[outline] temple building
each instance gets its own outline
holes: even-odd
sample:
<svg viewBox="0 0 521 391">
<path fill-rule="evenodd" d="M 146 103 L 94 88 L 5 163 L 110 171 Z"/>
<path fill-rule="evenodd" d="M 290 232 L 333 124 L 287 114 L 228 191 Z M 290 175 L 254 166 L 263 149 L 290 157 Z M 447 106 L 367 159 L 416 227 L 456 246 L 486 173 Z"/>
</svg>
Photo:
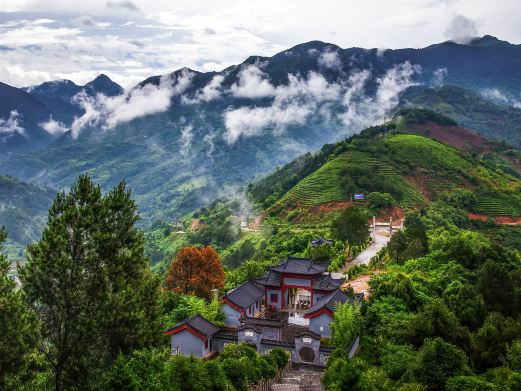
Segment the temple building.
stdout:
<svg viewBox="0 0 521 391">
<path fill-rule="evenodd" d="M 255 347 L 259 353 L 263 353 L 275 347 L 281 347 L 291 352 L 291 360 L 296 363 L 307 363 L 317 365 L 324 365 L 333 348 L 322 345 L 321 340 L 331 336 L 330 324 L 334 318 L 334 313 L 338 305 L 348 302 L 355 306 L 361 306 L 364 295 L 353 295 L 343 292 L 340 288 L 345 279 L 334 279 L 327 270 L 327 263 L 319 263 L 310 259 L 291 257 L 271 267 L 264 277 L 251 280 L 226 293 L 221 301 L 225 327 L 220 328 L 199 315 L 193 317 L 169 329 L 166 334 L 171 336 L 171 354 L 193 355 L 197 357 L 204 357 L 223 350 L 225 344 L 245 342 Z M 348 353 L 352 356 L 358 347 L 358 339 L 355 339 Z"/>
</svg>

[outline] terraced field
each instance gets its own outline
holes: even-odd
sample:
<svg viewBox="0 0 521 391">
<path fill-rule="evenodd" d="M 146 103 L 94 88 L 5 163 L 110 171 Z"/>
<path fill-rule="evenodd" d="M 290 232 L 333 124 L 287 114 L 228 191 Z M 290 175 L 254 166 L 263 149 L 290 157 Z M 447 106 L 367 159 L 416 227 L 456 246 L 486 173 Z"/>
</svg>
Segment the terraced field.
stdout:
<svg viewBox="0 0 521 391">
<path fill-rule="evenodd" d="M 301 181 L 277 203 L 281 204 L 304 205 L 314 205 L 331 201 L 346 200 L 339 183 L 341 172 L 348 162 L 348 155 L 341 155 L 325 164 L 318 170 Z"/>
<path fill-rule="evenodd" d="M 494 195 L 486 194 L 478 194 L 477 197 L 476 208 L 477 212 L 485 214 L 489 216 L 521 216 L 521 195 L 517 194 L 498 194 Z"/>
</svg>

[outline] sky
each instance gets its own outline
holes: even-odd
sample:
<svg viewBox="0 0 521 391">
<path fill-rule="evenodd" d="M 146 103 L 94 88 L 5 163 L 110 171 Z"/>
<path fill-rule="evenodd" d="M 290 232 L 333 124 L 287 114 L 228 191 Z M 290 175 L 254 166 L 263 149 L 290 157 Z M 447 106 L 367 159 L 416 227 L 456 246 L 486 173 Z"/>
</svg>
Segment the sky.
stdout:
<svg viewBox="0 0 521 391">
<path fill-rule="evenodd" d="M 199 71 L 218 71 L 243 61 L 251 55 L 269 56 L 303 42 L 319 40 L 345 47 L 388 48 L 421 47 L 448 40 L 463 42 L 470 37 L 489 34 L 516 44 L 521 43 L 521 24 L 519 20 L 519 0 L 323 0 L 190 0 L 0 0 L 0 81 L 18 87 L 33 85 L 56 79 L 69 79 L 79 84 L 84 84 L 103 72 L 126 88 L 150 76 L 164 74 L 186 67 Z"/>
</svg>

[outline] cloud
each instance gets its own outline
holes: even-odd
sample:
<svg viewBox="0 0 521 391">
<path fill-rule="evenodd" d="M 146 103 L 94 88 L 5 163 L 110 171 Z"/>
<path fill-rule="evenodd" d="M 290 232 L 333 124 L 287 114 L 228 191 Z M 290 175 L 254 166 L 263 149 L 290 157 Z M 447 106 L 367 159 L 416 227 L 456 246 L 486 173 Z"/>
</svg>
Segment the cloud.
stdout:
<svg viewBox="0 0 521 391">
<path fill-rule="evenodd" d="M 68 131 L 69 129 L 61 122 L 57 121 L 53 119 L 52 114 L 47 122 L 40 123 L 39 126 L 43 128 L 45 131 L 54 136 L 58 136 Z"/>
<path fill-rule="evenodd" d="M 182 157 L 186 158 L 188 155 L 193 137 L 193 126 L 191 124 L 184 126 L 181 130 L 181 138 L 180 140 L 181 144 L 180 153 Z"/>
<path fill-rule="evenodd" d="M 395 108 L 399 102 L 399 96 L 406 88 L 419 84 L 413 81 L 413 76 L 421 71 L 421 67 L 406 62 L 390 69 L 381 77 L 376 80 L 377 86 L 376 92 L 373 97 L 364 95 L 364 86 L 370 75 L 369 71 L 365 70 L 351 75 L 349 82 L 349 87 L 344 96 L 343 100 L 346 110 L 340 117 L 346 126 L 353 127 L 360 129 L 385 120 L 393 108 Z"/>
<path fill-rule="evenodd" d="M 337 70 L 341 70 L 342 68 L 342 62 L 339 55 L 337 51 L 335 50 L 326 49 L 324 52 L 322 52 L 318 59 L 318 63 L 320 67 L 327 68 Z"/>
<path fill-rule="evenodd" d="M 225 141 L 231 144 L 238 140 L 239 136 L 254 136 L 260 134 L 265 128 L 270 127 L 277 131 L 283 131 L 288 125 L 303 124 L 308 116 L 312 111 L 310 107 L 294 104 L 284 107 L 273 106 L 265 107 L 244 107 L 234 110 L 226 111 L 224 115 L 225 124 L 227 130 L 224 136 Z"/>
<path fill-rule="evenodd" d="M 256 66 L 250 65 L 243 68 L 238 75 L 239 79 L 238 82 L 233 84 L 230 89 L 233 96 L 240 98 L 248 98 L 253 99 L 269 97 L 274 95 L 275 89 L 273 85 L 267 80 L 266 75 L 263 71 Z"/>
<path fill-rule="evenodd" d="M 82 129 L 86 127 L 99 127 L 104 130 L 112 128 L 119 124 L 131 121 L 137 118 L 166 111 L 169 108 L 172 97 L 181 95 L 189 86 L 194 74 L 185 68 L 178 76 L 174 76 L 168 75 L 161 78 L 158 85 L 150 83 L 134 88 L 119 96 L 113 97 L 107 97 L 101 94 L 94 98 L 82 92 L 75 97 L 75 102 L 79 104 L 84 110 L 85 114 L 80 117 L 75 119 L 71 127 L 73 138 L 77 138 Z"/>
<path fill-rule="evenodd" d="M 471 39 L 475 38 L 478 34 L 477 26 L 476 22 L 469 18 L 462 15 L 457 15 L 450 21 L 445 33 L 445 37 L 449 40 L 457 43 L 464 44 L 469 43 Z"/>
<path fill-rule="evenodd" d="M 111 8 L 115 8 L 124 9 L 130 11 L 137 11 L 140 9 L 131 1 L 127 0 L 124 0 L 120 1 L 107 1 L 106 3 L 107 7 Z"/>
<path fill-rule="evenodd" d="M 515 98 L 504 93 L 500 90 L 496 88 L 492 88 L 488 89 L 484 89 L 481 93 L 482 96 L 496 103 L 509 105 L 521 109 L 521 101 Z"/>
<path fill-rule="evenodd" d="M 222 84 L 224 80 L 224 75 L 215 75 L 207 85 L 200 90 L 196 92 L 195 97 L 191 98 L 184 96 L 182 98 L 182 104 L 195 104 L 203 102 L 209 102 L 220 98 L 222 93 Z"/>
<path fill-rule="evenodd" d="M 230 144 L 235 142 L 242 136 L 248 137 L 260 135 L 267 127 L 277 132 L 281 132 L 291 125 L 303 124 L 309 115 L 313 113 L 321 103 L 329 101 L 338 101 L 341 96 L 341 85 L 329 82 L 321 75 L 311 71 L 306 79 L 292 74 L 288 74 L 288 84 L 274 87 L 270 84 L 269 94 L 262 94 L 263 97 L 273 96 L 273 103 L 267 107 L 244 107 L 228 110 L 223 114 L 226 130 L 224 137 L 225 141 Z M 257 79 L 254 84 L 260 84 Z"/>
<path fill-rule="evenodd" d="M 433 72 L 433 76 L 431 82 L 431 84 L 435 87 L 440 87 L 443 85 L 448 72 L 447 68 L 438 68 Z"/>
<path fill-rule="evenodd" d="M 14 110 L 10 112 L 9 118 L 6 119 L 0 118 L 0 138 L 4 139 L 12 136 L 16 133 L 26 137 L 25 129 L 20 125 L 21 119 L 18 111 Z"/>
</svg>

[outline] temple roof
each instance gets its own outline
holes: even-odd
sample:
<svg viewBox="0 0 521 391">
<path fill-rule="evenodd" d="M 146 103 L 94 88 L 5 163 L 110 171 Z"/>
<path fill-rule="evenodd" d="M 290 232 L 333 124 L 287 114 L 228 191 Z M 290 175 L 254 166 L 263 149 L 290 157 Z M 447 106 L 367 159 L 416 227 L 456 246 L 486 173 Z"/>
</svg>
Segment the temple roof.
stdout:
<svg viewBox="0 0 521 391">
<path fill-rule="evenodd" d="M 188 326 L 193 329 L 202 334 L 208 338 L 212 336 L 221 329 L 209 321 L 199 314 L 197 314 L 179 323 L 167 330 L 166 334 L 174 334 L 184 326 Z"/>
<path fill-rule="evenodd" d="M 249 307 L 263 297 L 265 293 L 264 288 L 254 281 L 247 281 L 241 285 L 236 288 L 229 291 L 223 298 L 223 300 L 228 300 L 239 307 L 245 309 Z"/>
<path fill-rule="evenodd" d="M 285 260 L 279 264 L 274 266 L 270 267 L 270 270 L 281 273 L 301 274 L 306 275 L 313 275 L 320 274 L 326 271 L 327 263 L 316 263 L 311 259 L 290 257 Z"/>
<path fill-rule="evenodd" d="M 329 274 L 327 275 L 321 275 L 314 277 L 312 288 L 316 290 L 330 291 L 338 289 L 343 283 L 344 283 L 345 279 L 333 279 Z"/>
<path fill-rule="evenodd" d="M 351 296 L 345 293 L 339 289 L 322 298 L 313 306 L 308 310 L 305 316 L 306 318 L 311 317 L 316 313 L 324 309 L 326 309 L 332 313 L 335 311 L 337 305 L 345 303 L 347 301 L 354 305 L 355 299 Z"/>
</svg>

